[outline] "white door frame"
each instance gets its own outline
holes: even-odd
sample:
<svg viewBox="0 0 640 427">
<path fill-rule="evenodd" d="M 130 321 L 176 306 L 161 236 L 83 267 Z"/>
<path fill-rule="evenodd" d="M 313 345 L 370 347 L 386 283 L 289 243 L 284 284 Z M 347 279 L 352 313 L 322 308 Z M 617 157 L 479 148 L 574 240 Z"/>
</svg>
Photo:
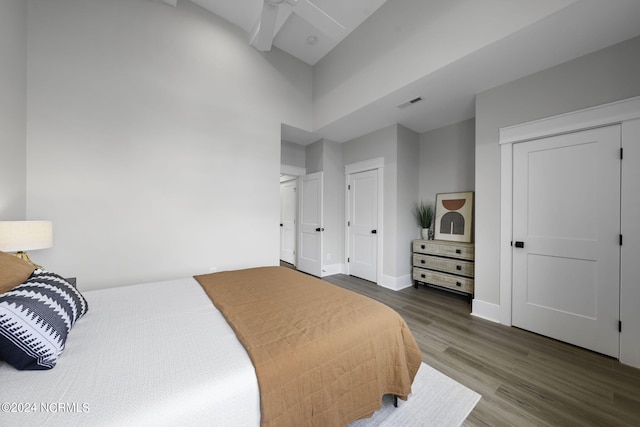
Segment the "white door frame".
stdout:
<svg viewBox="0 0 640 427">
<path fill-rule="evenodd" d="M 384 205 L 383 201 L 384 173 L 384 156 L 376 158 L 345 165 L 345 183 L 349 182 L 351 174 L 373 170 L 377 170 L 378 182 L 377 181 L 378 193 L 377 208 L 378 212 L 377 245 L 377 261 L 376 284 L 380 285 L 382 276 L 383 250 L 383 237 L 384 233 L 383 210 Z M 349 218 L 349 192 L 345 190 L 345 249 L 344 262 L 346 266 L 346 274 L 349 274 L 349 264 L 347 261 L 350 251 L 349 242 L 349 228 L 347 225 L 347 218 Z"/>
<path fill-rule="evenodd" d="M 635 150 L 640 134 L 640 96 L 628 99 L 500 129 L 501 168 L 500 245 L 500 302 L 498 315 L 500 323 L 512 326 L 512 248 L 513 196 L 513 144 L 519 142 L 615 124 L 622 124 L 622 145 L 625 150 Z M 621 247 L 621 297 L 620 314 L 623 324 L 629 324 L 620 335 L 620 361 L 640 368 L 640 345 L 638 338 L 640 334 L 640 310 L 625 301 L 640 301 L 640 290 L 635 288 L 633 277 L 638 277 L 640 270 L 632 255 L 639 250 L 638 237 L 640 226 L 634 223 L 634 219 L 625 217 L 625 210 L 636 207 L 640 201 L 636 195 L 637 189 L 630 188 L 633 183 L 637 182 L 638 166 L 626 168 L 623 159 L 622 194 L 622 232 L 635 237 L 629 244 Z"/>
<path fill-rule="evenodd" d="M 280 172 L 281 176 L 280 183 L 287 182 L 292 180 L 296 180 L 296 188 L 299 187 L 299 177 L 305 175 L 306 175 L 306 168 L 303 168 L 289 165 L 281 164 L 280 167 Z M 297 266 L 298 240 L 298 225 L 299 207 L 297 190 L 296 189 L 295 216 L 295 222 L 296 220 L 295 229 L 295 250 L 294 265 Z M 294 178 L 288 178 L 290 177 L 296 177 Z"/>
<path fill-rule="evenodd" d="M 297 189 L 298 181 L 297 177 L 287 175 L 281 176 L 280 187 L 280 199 L 281 209 L 280 226 L 281 230 L 280 241 L 280 260 L 290 263 L 295 266 L 297 262 L 297 217 L 299 208 L 298 205 L 298 200 Z M 282 190 L 284 186 L 293 186 L 293 207 L 292 211 L 293 219 L 293 235 L 294 239 L 292 244 L 293 248 L 293 261 L 283 259 L 283 238 L 285 222 L 282 217 L 283 201 Z"/>
</svg>

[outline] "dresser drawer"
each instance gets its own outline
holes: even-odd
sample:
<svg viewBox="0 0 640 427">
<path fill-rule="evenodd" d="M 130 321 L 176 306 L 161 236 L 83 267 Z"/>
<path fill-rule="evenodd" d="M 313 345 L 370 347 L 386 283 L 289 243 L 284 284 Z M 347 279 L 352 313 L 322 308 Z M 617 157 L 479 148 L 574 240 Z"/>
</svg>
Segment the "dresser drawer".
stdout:
<svg viewBox="0 0 640 427">
<path fill-rule="evenodd" d="M 474 263 L 472 262 L 460 260 L 420 254 L 413 254 L 413 266 L 418 267 L 436 270 L 449 273 L 470 277 L 474 277 Z"/>
<path fill-rule="evenodd" d="M 470 260 L 474 260 L 474 244 L 442 241 L 424 240 L 415 240 L 413 243 L 413 252 L 427 254 Z"/>
<path fill-rule="evenodd" d="M 413 279 L 417 281 L 452 289 L 471 294 L 474 292 L 474 280 L 472 279 L 434 271 L 424 269 L 415 267 L 413 269 Z"/>
</svg>

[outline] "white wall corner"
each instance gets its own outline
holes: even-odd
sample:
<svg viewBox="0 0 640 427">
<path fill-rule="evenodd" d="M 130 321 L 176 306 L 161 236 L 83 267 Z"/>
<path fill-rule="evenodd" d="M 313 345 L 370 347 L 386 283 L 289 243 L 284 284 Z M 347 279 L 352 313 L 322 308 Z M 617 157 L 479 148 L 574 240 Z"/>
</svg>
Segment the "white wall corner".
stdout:
<svg viewBox="0 0 640 427">
<path fill-rule="evenodd" d="M 407 274 L 396 278 L 391 276 L 386 275 L 382 275 L 382 279 L 378 285 L 385 288 L 397 291 L 411 287 L 413 283 L 411 274 Z"/>
<path fill-rule="evenodd" d="M 471 315 L 477 317 L 494 322 L 500 323 L 500 306 L 496 304 L 490 303 L 477 299 L 473 299 L 472 304 L 472 311 Z"/>
</svg>

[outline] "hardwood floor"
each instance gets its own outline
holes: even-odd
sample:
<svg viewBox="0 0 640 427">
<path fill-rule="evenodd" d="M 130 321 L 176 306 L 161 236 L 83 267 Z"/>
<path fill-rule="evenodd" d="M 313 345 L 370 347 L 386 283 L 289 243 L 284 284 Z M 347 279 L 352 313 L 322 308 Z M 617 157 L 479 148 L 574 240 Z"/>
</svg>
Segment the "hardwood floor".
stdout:
<svg viewBox="0 0 640 427">
<path fill-rule="evenodd" d="M 378 286 L 373 283 L 347 275 L 336 275 L 323 278 L 328 282 L 368 296 L 388 305 L 401 314 L 411 329 L 422 351 L 424 362 L 482 395 L 482 398 L 465 422 L 466 426 L 640 426 L 640 370 L 623 365 L 614 359 L 522 330 L 505 326 L 471 316 L 470 307 L 465 297 L 422 286 L 418 289 L 410 288 L 395 292 Z"/>
</svg>

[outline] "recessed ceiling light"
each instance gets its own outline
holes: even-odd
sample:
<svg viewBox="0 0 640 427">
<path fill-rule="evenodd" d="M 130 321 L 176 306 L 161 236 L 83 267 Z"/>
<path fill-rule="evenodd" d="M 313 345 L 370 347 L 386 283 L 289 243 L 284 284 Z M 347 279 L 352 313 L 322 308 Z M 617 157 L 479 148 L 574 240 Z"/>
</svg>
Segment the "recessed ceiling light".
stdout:
<svg viewBox="0 0 640 427">
<path fill-rule="evenodd" d="M 316 44 L 318 40 L 316 36 L 311 35 L 309 36 L 308 36 L 306 40 L 307 44 L 312 45 L 312 46 Z"/>
</svg>

